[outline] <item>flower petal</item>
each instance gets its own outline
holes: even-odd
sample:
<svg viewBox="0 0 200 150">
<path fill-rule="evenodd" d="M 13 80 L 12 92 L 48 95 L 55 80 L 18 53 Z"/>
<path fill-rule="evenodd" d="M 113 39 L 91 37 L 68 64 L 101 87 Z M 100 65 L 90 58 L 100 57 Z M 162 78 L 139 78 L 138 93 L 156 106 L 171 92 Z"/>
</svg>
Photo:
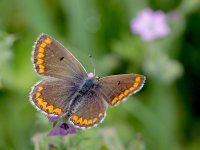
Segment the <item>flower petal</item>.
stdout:
<svg viewBox="0 0 200 150">
<path fill-rule="evenodd" d="M 50 122 L 54 122 L 58 120 L 60 117 L 58 116 L 47 116 L 47 117 Z"/>
</svg>

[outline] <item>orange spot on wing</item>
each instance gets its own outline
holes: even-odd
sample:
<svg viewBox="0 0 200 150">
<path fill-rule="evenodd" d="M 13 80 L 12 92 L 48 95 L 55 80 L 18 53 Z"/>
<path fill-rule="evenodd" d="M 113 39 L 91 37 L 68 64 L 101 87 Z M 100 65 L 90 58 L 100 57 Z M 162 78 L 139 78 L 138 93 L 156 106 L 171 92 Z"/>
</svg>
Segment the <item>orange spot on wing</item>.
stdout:
<svg viewBox="0 0 200 150">
<path fill-rule="evenodd" d="M 104 114 L 101 113 L 99 113 L 98 117 L 100 117 Z"/>
<path fill-rule="evenodd" d="M 40 104 L 44 101 L 43 100 L 42 98 L 37 98 L 38 104 Z"/>
<path fill-rule="evenodd" d="M 125 97 L 126 96 L 130 93 L 129 90 L 125 90 L 124 93 Z"/>
<path fill-rule="evenodd" d="M 113 104 L 115 104 L 118 100 L 118 98 L 116 97 L 110 102 Z"/>
<path fill-rule="evenodd" d="M 81 124 L 83 120 L 81 116 L 77 121 L 76 123 L 79 124 Z"/>
<path fill-rule="evenodd" d="M 44 69 L 45 67 L 43 65 L 39 65 L 39 69 Z"/>
<path fill-rule="evenodd" d="M 89 125 L 93 123 L 94 122 L 90 119 L 89 121 L 88 119 L 88 124 L 86 125 Z"/>
<path fill-rule="evenodd" d="M 44 73 L 44 69 L 40 68 L 42 69 L 39 69 L 39 73 Z"/>
<path fill-rule="evenodd" d="M 42 42 L 40 46 L 40 47 L 44 48 L 48 45 L 44 42 Z"/>
<path fill-rule="evenodd" d="M 45 43 L 50 44 L 52 43 L 52 40 L 50 38 L 46 38 L 45 41 Z"/>
<path fill-rule="evenodd" d="M 134 87 L 130 87 L 129 90 L 131 93 L 134 89 Z"/>
<path fill-rule="evenodd" d="M 63 114 L 62 113 L 62 110 L 59 108 L 57 108 L 53 110 L 53 113 L 55 113 L 59 115 Z"/>
<path fill-rule="evenodd" d="M 43 53 L 44 53 L 44 48 L 40 47 L 39 48 L 38 52 Z"/>
<path fill-rule="evenodd" d="M 43 87 L 41 86 L 39 86 L 37 91 L 42 91 L 43 89 Z"/>
<path fill-rule="evenodd" d="M 45 61 L 43 60 L 38 58 L 37 60 L 37 64 L 40 65 Z"/>
<path fill-rule="evenodd" d="M 120 99 L 122 99 L 124 96 L 124 94 L 121 94 L 117 97 Z"/>
<path fill-rule="evenodd" d="M 38 53 L 38 58 L 43 58 L 44 56 L 44 54 L 42 53 Z"/>
<path fill-rule="evenodd" d="M 72 119 L 75 123 L 78 119 L 78 116 L 74 115 L 72 118 Z"/>
<path fill-rule="evenodd" d="M 46 109 L 50 112 L 48 113 L 53 113 L 54 108 L 53 105 L 48 106 Z"/>
<path fill-rule="evenodd" d="M 46 110 L 47 104 L 47 102 L 42 102 L 40 105 L 42 106 L 44 110 Z"/>
<path fill-rule="evenodd" d="M 137 81 L 136 83 L 134 83 L 133 87 L 136 88 L 140 85 L 139 84 Z"/>
<path fill-rule="evenodd" d="M 82 125 L 87 125 L 87 119 L 83 119 L 85 120 L 82 122 Z"/>
<path fill-rule="evenodd" d="M 136 82 L 140 82 L 141 78 L 142 77 L 137 76 L 135 80 Z"/>
<path fill-rule="evenodd" d="M 38 92 L 36 94 L 36 98 L 38 98 L 41 94 L 42 93 Z"/>
<path fill-rule="evenodd" d="M 93 123 L 94 123 L 99 119 L 95 118 L 93 119 Z"/>
</svg>

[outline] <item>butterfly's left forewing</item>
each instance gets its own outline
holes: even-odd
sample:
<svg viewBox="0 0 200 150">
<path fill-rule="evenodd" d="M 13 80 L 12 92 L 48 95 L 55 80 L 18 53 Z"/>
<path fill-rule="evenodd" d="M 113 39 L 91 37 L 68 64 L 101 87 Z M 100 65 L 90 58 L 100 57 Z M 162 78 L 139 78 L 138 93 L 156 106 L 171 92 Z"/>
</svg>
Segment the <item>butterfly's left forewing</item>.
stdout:
<svg viewBox="0 0 200 150">
<path fill-rule="evenodd" d="M 105 100 L 106 100 L 109 105 L 113 106 L 117 104 L 132 94 L 133 94 L 137 92 L 143 87 L 145 80 L 145 76 L 136 74 L 124 74 L 120 75 L 114 75 L 105 77 L 100 79 L 99 83 L 100 87 L 100 92 L 104 99 Z"/>
<path fill-rule="evenodd" d="M 51 37 L 45 34 L 41 34 L 38 38 L 33 49 L 33 54 L 32 59 L 36 72 L 40 75 L 53 77 L 63 79 L 71 78 L 72 79 L 82 79 L 83 77 L 87 77 L 87 73 L 86 71 L 79 61 L 63 46 L 57 41 Z"/>
</svg>

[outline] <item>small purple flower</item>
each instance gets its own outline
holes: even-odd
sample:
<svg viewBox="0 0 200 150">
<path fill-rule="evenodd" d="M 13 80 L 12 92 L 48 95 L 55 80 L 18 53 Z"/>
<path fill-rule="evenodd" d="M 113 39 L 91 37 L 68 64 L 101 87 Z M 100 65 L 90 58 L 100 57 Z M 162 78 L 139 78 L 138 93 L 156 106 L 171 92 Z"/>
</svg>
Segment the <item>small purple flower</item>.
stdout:
<svg viewBox="0 0 200 150">
<path fill-rule="evenodd" d="M 59 124 L 52 129 L 48 134 L 48 136 L 56 136 L 60 135 L 61 136 L 65 136 L 69 134 L 75 134 L 78 129 L 79 128 L 77 128 L 73 125 L 69 123 L 68 124 L 66 123 L 63 123 Z"/>
<path fill-rule="evenodd" d="M 141 38 L 146 41 L 152 41 L 156 39 L 164 37 L 168 34 L 169 34 L 170 30 L 169 25 L 168 27 L 166 15 L 161 11 L 158 11 L 154 12 L 150 9 L 149 8 L 142 10 L 136 17 L 136 18 L 131 21 L 131 29 L 133 33 L 140 35 Z"/>
</svg>

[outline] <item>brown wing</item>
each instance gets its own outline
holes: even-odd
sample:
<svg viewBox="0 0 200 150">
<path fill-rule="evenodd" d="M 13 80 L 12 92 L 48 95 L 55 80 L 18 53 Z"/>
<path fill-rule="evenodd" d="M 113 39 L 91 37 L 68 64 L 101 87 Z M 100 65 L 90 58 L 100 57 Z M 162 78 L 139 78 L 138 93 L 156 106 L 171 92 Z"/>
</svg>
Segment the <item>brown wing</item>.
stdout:
<svg viewBox="0 0 200 150">
<path fill-rule="evenodd" d="M 97 125 L 101 122 L 102 122 L 106 115 L 106 109 L 108 105 L 103 99 L 97 92 L 92 93 L 94 94 L 84 96 L 82 97 L 80 102 L 81 102 L 78 107 L 74 114 L 70 117 L 70 121 L 75 125 L 81 128 L 86 128 L 91 127 Z"/>
<path fill-rule="evenodd" d="M 72 82 L 69 80 L 65 80 L 53 78 L 49 78 L 44 80 L 43 80 L 36 84 L 33 88 L 30 94 L 30 100 L 33 105 L 40 111 L 48 115 L 52 115 L 61 116 L 67 113 L 69 106 L 70 101 L 71 103 L 72 97 L 77 89 L 77 85 L 76 85 Z"/>
<path fill-rule="evenodd" d="M 113 106 L 114 105 L 123 100 L 132 94 L 136 93 L 137 92 L 143 87 L 145 80 L 145 76 L 136 74 L 123 74 L 121 75 L 114 75 L 105 77 L 100 79 L 100 92 L 103 96 L 103 97 L 108 103 L 109 104 Z"/>
<path fill-rule="evenodd" d="M 41 75 L 59 78 L 63 79 L 68 78 L 80 78 L 83 76 L 87 76 L 87 74 L 85 70 L 78 60 L 66 49 L 58 42 L 54 39 L 46 34 L 41 34 L 38 38 L 33 49 L 33 61 L 34 67 L 37 73 Z"/>
</svg>

